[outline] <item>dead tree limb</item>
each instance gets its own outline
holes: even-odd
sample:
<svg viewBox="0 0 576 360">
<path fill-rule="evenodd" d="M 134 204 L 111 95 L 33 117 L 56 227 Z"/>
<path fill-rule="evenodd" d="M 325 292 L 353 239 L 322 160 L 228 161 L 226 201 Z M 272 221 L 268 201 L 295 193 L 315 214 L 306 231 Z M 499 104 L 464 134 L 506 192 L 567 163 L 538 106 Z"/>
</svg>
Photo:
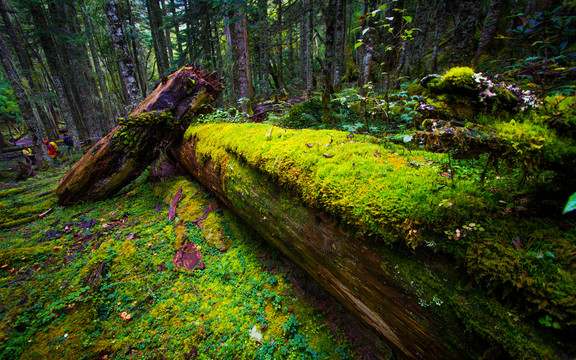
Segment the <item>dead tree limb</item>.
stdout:
<svg viewBox="0 0 576 360">
<path fill-rule="evenodd" d="M 220 94 L 222 87 L 215 74 L 201 71 L 192 65 L 186 65 L 162 80 L 147 98 L 143 101 L 125 118 L 119 119 L 119 124 L 106 136 L 99 141 L 62 177 L 56 191 L 60 205 L 69 204 L 83 200 L 99 200 L 112 196 L 140 175 L 160 154 L 162 149 L 174 140 L 180 138 L 193 118 L 210 110 L 210 105 Z"/>
</svg>

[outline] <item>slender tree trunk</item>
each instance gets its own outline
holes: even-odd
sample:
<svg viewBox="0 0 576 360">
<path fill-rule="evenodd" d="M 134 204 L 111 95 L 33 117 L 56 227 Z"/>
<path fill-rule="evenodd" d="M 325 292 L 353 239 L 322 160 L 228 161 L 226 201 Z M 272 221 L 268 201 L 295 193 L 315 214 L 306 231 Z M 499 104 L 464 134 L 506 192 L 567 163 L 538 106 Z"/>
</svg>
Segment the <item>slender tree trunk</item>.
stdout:
<svg viewBox="0 0 576 360">
<path fill-rule="evenodd" d="M 346 70 L 345 59 L 346 37 L 347 32 L 346 29 L 346 0 L 338 0 L 336 3 L 336 19 L 334 35 L 334 53 L 333 72 L 332 77 L 335 90 L 339 89 L 341 82 Z"/>
<path fill-rule="evenodd" d="M 284 83 L 283 78 L 283 65 L 284 61 L 283 56 L 284 56 L 283 47 L 283 26 L 284 28 L 283 19 L 283 0 L 277 0 L 277 17 L 278 35 L 278 40 L 280 45 L 277 50 L 278 52 L 277 75 L 278 81 L 278 87 L 282 87 Z"/>
<path fill-rule="evenodd" d="M 269 55 L 269 37 L 268 0 L 259 0 L 258 3 L 259 16 L 258 27 L 258 50 L 257 54 L 259 59 L 258 63 L 259 69 L 259 79 L 260 97 L 266 98 L 270 94 L 269 78 L 270 74 Z"/>
<path fill-rule="evenodd" d="M 237 10 L 235 10 L 232 18 L 234 19 L 231 25 L 231 33 L 230 31 L 232 49 L 233 65 L 233 79 L 235 92 L 235 101 L 243 99 L 242 108 L 246 113 L 250 113 L 250 103 L 253 99 L 253 93 L 251 69 L 249 48 L 248 44 L 247 23 L 246 15 Z"/>
<path fill-rule="evenodd" d="M 150 24 L 152 39 L 156 56 L 157 66 L 160 77 L 167 71 L 169 67 L 167 51 L 166 38 L 163 28 L 162 12 L 160 7 L 159 0 L 146 0 Z"/>
<path fill-rule="evenodd" d="M 301 59 L 301 74 L 303 90 L 308 94 L 312 91 L 313 87 L 313 4 L 311 0 L 303 0 L 302 5 L 302 13 L 303 15 L 301 25 L 300 47 Z"/>
<path fill-rule="evenodd" d="M 46 160 L 45 152 L 42 141 L 45 137 L 41 122 L 34 116 L 32 108 L 23 88 L 20 77 L 16 69 L 10 52 L 4 40 L 4 36 L 0 36 L 0 60 L 8 78 L 8 80 L 12 88 L 22 115 L 31 133 L 37 163 L 41 163 Z M 3 11 L 5 9 L 4 4 L 0 1 L 0 5 Z"/>
<path fill-rule="evenodd" d="M 63 115 L 68 131 L 78 145 L 79 143 L 79 136 L 76 121 L 79 117 L 75 119 L 72 112 L 72 107 L 70 103 L 71 98 L 67 95 L 66 90 L 62 81 L 62 62 L 58 55 L 60 54 L 53 40 L 49 35 L 49 31 L 48 24 L 44 10 L 39 4 L 30 1 L 29 8 L 37 30 L 41 46 L 45 54 L 52 78 L 53 85 L 59 102 L 59 106 Z"/>
<path fill-rule="evenodd" d="M 174 24 L 174 31 L 176 35 L 176 37 L 177 45 L 176 43 L 178 53 L 179 55 L 183 53 L 182 45 L 183 39 L 182 41 L 181 35 L 178 24 L 176 21 Z M 173 18 L 177 17 L 176 5 L 174 0 L 170 0 Z"/>
<path fill-rule="evenodd" d="M 31 107 L 37 119 L 41 119 L 44 124 L 44 129 L 51 138 L 57 138 L 57 126 L 55 121 L 46 112 L 44 108 L 45 103 L 41 84 L 32 76 L 36 71 L 27 51 L 26 51 L 22 37 L 23 32 L 17 21 L 13 23 L 8 14 L 9 11 L 3 1 L 0 1 L 0 12 L 4 25 L 4 29 L 8 38 L 9 38 L 13 49 L 18 59 L 20 72 L 27 82 L 23 87 Z"/>
<path fill-rule="evenodd" d="M 345 23 L 345 0 L 329 0 L 323 11 L 324 15 L 325 29 L 325 51 L 324 64 L 329 75 L 329 81 L 331 81 L 331 87 L 335 90 L 339 87 L 345 68 L 345 61 L 344 57 L 346 28 Z"/>
<path fill-rule="evenodd" d="M 99 96 L 97 94 L 97 87 L 94 77 L 94 71 L 91 67 L 87 54 L 87 49 L 84 45 L 80 45 L 79 41 L 85 40 L 82 30 L 78 23 L 79 16 L 74 2 L 56 2 L 54 5 L 54 19 L 59 20 L 60 26 L 56 29 L 63 35 L 63 39 L 59 42 L 59 46 L 62 50 L 63 70 L 63 75 L 72 90 L 74 98 L 74 103 L 77 104 L 81 116 L 77 119 L 76 124 L 78 127 L 81 123 L 89 139 L 98 139 L 102 136 L 101 119 L 103 111 Z M 70 135 L 74 138 L 73 130 L 69 129 Z"/>
<path fill-rule="evenodd" d="M 488 52 L 488 49 L 494 38 L 498 29 L 498 25 L 500 21 L 502 13 L 503 0 L 491 0 L 490 3 L 487 14 L 484 20 L 482 34 L 480 38 L 477 51 L 473 61 L 473 65 L 477 66 L 480 56 Z"/>
<path fill-rule="evenodd" d="M 128 47 L 124 33 L 121 19 L 118 12 L 117 4 L 115 0 L 105 0 L 105 11 L 109 22 L 111 38 L 117 61 L 119 71 L 120 79 L 125 89 L 125 113 L 128 113 L 140 103 L 142 97 L 138 88 L 134 66 L 132 59 L 129 55 Z"/>
<path fill-rule="evenodd" d="M 95 44 L 93 32 L 93 27 L 87 14 L 84 7 L 82 7 L 82 16 L 87 35 L 89 48 L 94 68 L 96 72 L 96 76 L 100 93 L 100 98 L 105 101 L 104 107 L 104 120 L 101 125 L 104 132 L 109 132 L 113 127 L 113 120 L 114 116 L 112 112 L 112 103 L 109 91 L 105 80 L 105 76 L 101 66 L 97 49 Z"/>
<path fill-rule="evenodd" d="M 131 57 L 133 60 L 139 88 L 141 93 L 141 97 L 143 98 L 147 95 L 148 91 L 148 80 L 146 74 L 146 68 L 145 64 L 142 64 L 141 57 L 140 36 L 137 30 L 137 25 L 135 22 L 133 13 L 131 9 L 130 0 L 126 0 L 127 9 L 128 17 L 128 24 L 127 29 L 131 53 Z"/>
<path fill-rule="evenodd" d="M 171 38 L 171 27 L 166 25 L 165 27 L 164 25 L 165 37 L 165 41 L 168 52 L 168 69 L 170 66 L 170 62 L 171 64 L 174 60 L 173 48 Z M 161 0 L 160 2 L 162 13 L 162 18 L 164 18 L 167 14 L 168 13 L 166 7 L 165 1 Z"/>
</svg>

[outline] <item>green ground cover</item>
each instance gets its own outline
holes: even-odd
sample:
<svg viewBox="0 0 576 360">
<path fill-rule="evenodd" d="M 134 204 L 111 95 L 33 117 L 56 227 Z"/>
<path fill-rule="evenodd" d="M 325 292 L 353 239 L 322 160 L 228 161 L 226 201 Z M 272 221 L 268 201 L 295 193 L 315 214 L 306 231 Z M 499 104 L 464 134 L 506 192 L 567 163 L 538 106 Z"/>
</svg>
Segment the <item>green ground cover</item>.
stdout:
<svg viewBox="0 0 576 360">
<path fill-rule="evenodd" d="M 168 183 L 151 183 L 141 179 L 123 196 L 96 203 L 84 203 L 69 207 L 58 207 L 52 194 L 39 195 L 54 188 L 61 173 L 49 175 L 42 173 L 37 177 L 3 189 L 0 194 L 3 216 L 0 240 L 0 359 L 60 358 L 65 359 L 193 358 L 207 359 L 350 359 L 355 357 L 354 347 L 348 344 L 341 328 L 329 324 L 322 312 L 305 302 L 301 291 L 288 281 L 290 274 L 281 268 L 272 250 L 264 246 L 259 237 L 241 224 L 233 215 L 212 205 L 214 200 L 194 183 L 179 177 Z M 192 271 L 176 268 L 171 261 L 176 251 L 185 241 L 194 242 L 200 250 L 206 269 Z M 181 186 L 183 191 L 176 219 L 168 222 L 168 205 L 164 200 L 170 200 Z M 18 219 L 27 219 L 27 224 L 18 224 Z M 37 217 L 50 208 L 50 213 Z"/>
</svg>

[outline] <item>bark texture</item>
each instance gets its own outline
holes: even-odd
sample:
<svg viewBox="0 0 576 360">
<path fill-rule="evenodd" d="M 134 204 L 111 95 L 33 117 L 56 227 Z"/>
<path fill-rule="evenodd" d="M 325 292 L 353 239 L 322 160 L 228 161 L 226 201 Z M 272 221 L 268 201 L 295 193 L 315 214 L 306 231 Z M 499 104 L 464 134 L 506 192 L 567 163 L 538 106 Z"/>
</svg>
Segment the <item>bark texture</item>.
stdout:
<svg viewBox="0 0 576 360">
<path fill-rule="evenodd" d="M 141 97 L 136 78 L 136 72 L 132 58 L 131 58 L 122 23 L 115 0 L 105 0 L 105 10 L 109 24 L 109 30 L 113 46 L 117 59 L 118 66 L 123 89 L 125 93 L 125 102 L 128 111 L 137 106 L 141 99 Z"/>
<path fill-rule="evenodd" d="M 119 125 L 92 147 L 81 160 L 74 165 L 61 179 L 56 191 L 60 204 L 68 204 L 83 200 L 97 200 L 106 198 L 115 194 L 137 177 L 159 156 L 162 148 L 167 146 L 170 142 L 181 137 L 185 129 L 194 117 L 206 111 L 208 105 L 217 98 L 221 90 L 221 84 L 213 75 L 197 70 L 192 64 L 182 68 L 169 75 L 165 82 L 158 84 L 151 94 L 131 112 L 129 117 L 119 119 Z"/>
</svg>

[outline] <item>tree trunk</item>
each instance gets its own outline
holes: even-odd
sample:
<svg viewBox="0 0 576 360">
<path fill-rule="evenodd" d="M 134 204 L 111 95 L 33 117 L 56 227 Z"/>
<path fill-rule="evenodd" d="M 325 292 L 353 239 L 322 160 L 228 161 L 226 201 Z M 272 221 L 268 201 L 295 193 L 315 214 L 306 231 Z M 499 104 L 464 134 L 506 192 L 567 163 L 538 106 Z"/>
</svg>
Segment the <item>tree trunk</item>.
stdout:
<svg viewBox="0 0 576 360">
<path fill-rule="evenodd" d="M 137 106 L 141 99 L 140 90 L 139 92 L 133 61 L 129 54 L 130 54 L 122 25 L 122 21 L 119 15 L 117 5 L 115 0 L 105 0 L 105 10 L 108 20 L 110 28 L 110 35 L 115 53 L 120 75 L 120 79 L 125 90 L 125 102 L 126 112 L 129 112 Z"/>
<path fill-rule="evenodd" d="M 301 36 L 300 40 L 301 50 L 300 48 L 301 56 L 301 74 L 303 90 L 308 94 L 313 90 L 313 14 L 313 2 L 310 0 L 303 0 L 302 7 L 302 14 L 303 14 L 301 26 Z"/>
<path fill-rule="evenodd" d="M 13 62 L 12 56 L 4 40 L 4 36 L 0 36 L 0 60 L 8 78 L 8 80 L 12 88 L 22 115 L 31 132 L 35 155 L 37 163 L 42 163 L 46 158 L 43 144 L 41 140 L 45 138 L 42 129 L 41 122 L 34 116 L 32 108 L 25 93 L 25 91 L 20 81 L 20 78 Z M 0 1 L 0 6 L 3 11 L 5 9 L 4 4 Z"/>
<path fill-rule="evenodd" d="M 258 54 L 259 58 L 260 88 L 260 97 L 267 98 L 270 94 L 270 85 L 269 81 L 270 73 L 270 60 L 269 47 L 270 37 L 269 33 L 268 4 L 268 0 L 259 0 L 258 3 L 260 19 L 259 20 L 259 33 L 258 35 L 260 40 L 258 46 L 259 51 Z"/>
<path fill-rule="evenodd" d="M 211 74 L 197 70 L 194 65 L 186 66 L 171 74 L 163 83 L 159 83 L 149 96 L 132 111 L 128 117 L 119 119 L 119 125 L 90 149 L 83 158 L 79 161 L 62 177 L 56 191 L 60 204 L 68 204 L 83 200 L 100 200 L 114 195 L 142 173 L 159 155 L 162 149 L 175 139 L 179 139 L 192 119 L 198 115 L 207 111 L 207 106 L 216 99 L 221 90 L 221 83 Z"/>
<path fill-rule="evenodd" d="M 50 30 L 44 9 L 40 4 L 31 1 L 28 5 L 36 28 L 42 49 L 46 58 L 52 79 L 54 90 L 58 99 L 58 104 L 69 132 L 76 142 L 79 140 L 78 133 L 72 107 L 70 101 L 71 98 L 65 89 L 65 85 L 62 80 L 63 68 L 62 62 L 59 56 L 60 52 L 54 41 L 50 36 Z"/>
<path fill-rule="evenodd" d="M 454 33 L 452 41 L 452 48 L 450 56 L 450 62 L 452 66 L 459 65 L 465 66 L 467 65 L 471 65 L 472 61 L 473 49 L 475 49 L 474 41 L 476 30 L 478 25 L 480 10 L 480 3 L 476 0 L 463 0 L 460 6 L 455 20 Z"/>
<path fill-rule="evenodd" d="M 45 103 L 44 98 L 45 98 L 40 81 L 32 76 L 35 72 L 34 65 L 25 48 L 25 41 L 22 37 L 23 32 L 17 21 L 13 24 L 8 14 L 9 10 L 4 3 L 0 0 L 0 12 L 4 25 L 4 29 L 7 36 L 10 40 L 13 49 L 18 59 L 20 72 L 26 81 L 27 85 L 21 81 L 25 95 L 37 123 L 43 125 L 45 134 L 52 138 L 57 137 L 57 127 L 55 122 L 46 112 L 44 107 Z"/>
<path fill-rule="evenodd" d="M 148 91 L 148 80 L 146 74 L 146 68 L 145 64 L 142 64 L 141 57 L 140 35 L 137 30 L 137 25 L 135 22 L 132 10 L 131 9 L 130 0 L 126 0 L 127 8 L 127 13 L 129 14 L 128 23 L 127 29 L 131 52 L 131 57 L 133 60 L 135 68 L 135 72 L 140 90 L 141 98 L 143 98 L 147 95 Z"/>
<path fill-rule="evenodd" d="M 94 39 L 93 28 L 85 8 L 82 6 L 82 17 L 84 22 L 85 30 L 87 35 L 89 48 L 94 68 L 96 72 L 96 76 L 98 84 L 99 94 L 100 98 L 106 102 L 103 107 L 104 113 L 104 118 L 102 122 L 102 129 L 105 133 L 110 131 L 114 126 L 110 123 L 114 117 L 112 113 L 112 104 L 110 94 L 107 87 L 104 73 L 101 66 L 99 56 Z"/>
<path fill-rule="evenodd" d="M 146 4 L 147 6 L 154 49 L 156 55 L 157 65 L 159 76 L 162 76 L 169 68 L 166 39 L 165 33 L 163 28 L 162 11 L 160 7 L 159 0 L 146 0 Z"/>
<path fill-rule="evenodd" d="M 487 53 L 490 45 L 496 34 L 501 17 L 503 4 L 503 0 L 491 0 L 486 17 L 485 16 L 483 27 L 482 34 L 480 38 L 477 51 L 473 61 L 473 65 L 477 67 L 479 60 L 480 56 Z"/>
<path fill-rule="evenodd" d="M 436 286 L 445 287 L 443 272 L 456 275 L 453 267 L 446 263 L 434 262 L 435 256 L 429 251 L 420 254 L 420 259 L 408 251 L 403 252 L 399 247 L 379 246 L 376 241 L 353 235 L 344 228 L 339 221 L 320 209 L 313 209 L 304 204 L 299 195 L 289 190 L 291 183 L 284 187 L 248 161 L 215 142 L 209 145 L 227 155 L 217 159 L 198 157 L 196 150 L 205 145 L 201 137 L 193 137 L 171 148 L 172 155 L 197 181 L 208 189 L 232 211 L 305 271 L 361 320 L 389 342 L 408 359 L 455 359 L 476 358 L 470 354 L 484 352 L 477 338 L 466 335 L 461 324 L 434 314 L 433 309 L 422 306 L 418 297 L 409 295 L 406 290 L 411 279 L 420 286 L 431 285 L 419 277 L 423 274 L 430 274 Z M 402 264 L 414 272 L 402 272 L 393 264 Z M 409 277 L 408 281 L 396 277 L 397 273 Z"/>
<path fill-rule="evenodd" d="M 253 93 L 251 68 L 247 29 L 247 22 L 246 15 L 237 10 L 233 14 L 230 34 L 231 38 L 233 65 L 233 78 L 235 93 L 235 101 L 243 100 L 241 106 L 244 112 L 250 113 L 250 103 L 253 99 Z"/>
<path fill-rule="evenodd" d="M 283 0 L 276 0 L 277 6 L 277 19 L 278 39 L 278 43 L 281 46 L 277 46 L 278 58 L 276 73 L 277 73 L 277 88 L 279 89 L 284 85 L 283 76 L 283 61 L 284 63 L 283 54 L 284 56 L 283 47 L 283 25 L 284 27 L 283 20 Z"/>
</svg>

